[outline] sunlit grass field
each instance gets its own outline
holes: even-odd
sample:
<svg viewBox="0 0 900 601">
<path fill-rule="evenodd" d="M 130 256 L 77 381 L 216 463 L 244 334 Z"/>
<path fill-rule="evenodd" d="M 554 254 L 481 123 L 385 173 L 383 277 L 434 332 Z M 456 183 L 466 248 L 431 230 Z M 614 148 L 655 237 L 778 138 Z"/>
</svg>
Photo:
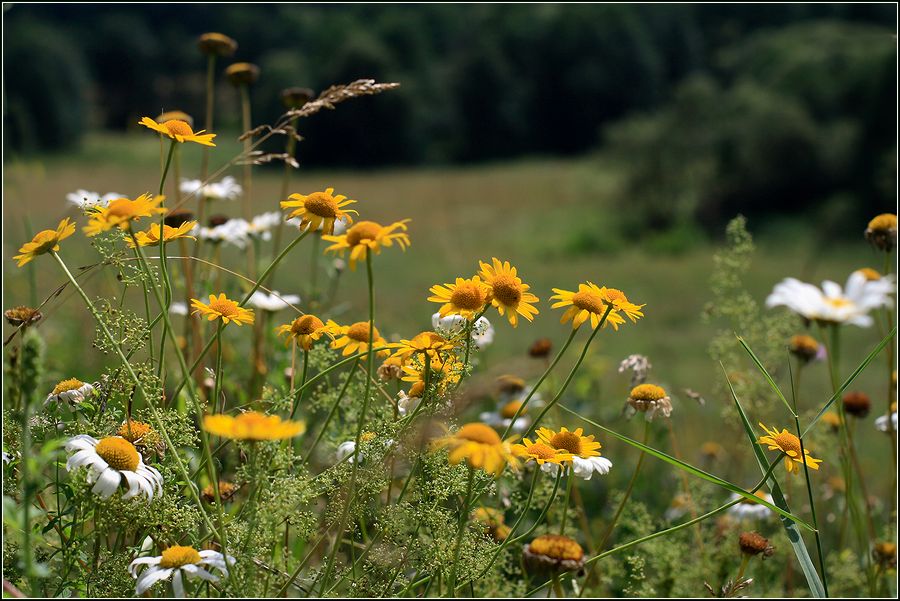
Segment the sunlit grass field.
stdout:
<svg viewBox="0 0 900 601">
<path fill-rule="evenodd" d="M 710 338 L 727 323 L 708 323 L 701 316 L 711 297 L 708 281 L 719 239 L 700 239 L 675 253 L 642 241 L 641 233 L 617 230 L 618 219 L 629 204 L 620 195 L 615 167 L 598 155 L 569 160 L 531 160 L 465 167 L 368 171 L 303 169 L 300 145 L 301 169 L 294 173 L 290 190 L 305 193 L 330 186 L 358 201 L 367 218 L 388 221 L 408 216 L 413 247 L 406 253 L 392 252 L 380 256 L 376 298 L 379 327 L 389 337 L 407 336 L 430 327 L 430 309 L 424 301 L 430 287 L 476 271 L 478 261 L 495 256 L 513 261 L 542 301 L 536 322 L 514 329 L 495 316 L 496 342 L 480 357 L 489 370 L 473 380 L 472 386 L 505 372 L 536 378 L 544 366 L 527 358 L 526 350 L 536 338 L 547 336 L 559 345 L 567 334 L 547 302 L 551 287 L 573 287 L 585 278 L 626 289 L 630 297 L 645 303 L 646 320 L 616 333 L 614 350 L 602 338 L 593 350 L 599 407 L 620 409 L 627 391 L 627 378 L 616 373 L 617 362 L 632 352 L 650 356 L 656 377 L 677 393 L 689 387 L 708 398 L 705 408 L 680 395 L 674 420 L 691 433 L 683 444 L 685 451 L 702 443 L 718 420 L 718 407 L 732 400 L 711 394 L 721 369 L 707 354 Z M 78 152 L 27 160 L 11 159 L 5 166 L 4 215 L 5 307 L 42 301 L 63 281 L 49 262 L 36 262 L 18 271 L 10 258 L 25 239 L 26 226 L 35 231 L 55 224 L 64 216 L 79 218 L 77 209 L 65 201 L 65 195 L 79 188 L 130 195 L 156 190 L 158 170 L 145 167 L 159 160 L 159 145 L 149 136 L 92 135 Z M 850 271 L 882 260 L 863 240 L 822 245 L 813 227 L 800 218 L 775 224 L 748 223 L 758 248 L 745 284 L 760 304 L 779 280 L 789 275 L 815 283 L 828 278 L 843 284 Z M 82 351 L 95 329 L 78 302 L 67 302 L 71 290 L 46 304 L 41 332 L 54 350 L 49 368 L 62 377 L 72 373 L 98 374 L 107 358 Z M 365 273 L 347 271 L 340 281 L 337 299 L 347 319 L 364 319 L 366 308 Z M 303 293 L 309 285 L 310 250 L 295 251 L 278 273 L 274 288 L 283 293 Z M 255 169 L 252 200 L 255 214 L 278 209 L 281 169 Z M 875 331 L 847 327 L 843 371 L 850 371 L 877 341 Z M 98 257 L 82 236 L 66 240 L 65 251 L 74 266 L 96 263 Z M 223 135 L 211 156 L 211 172 L 240 152 L 234 136 Z M 880 370 L 868 370 L 855 386 L 872 393 L 876 410 L 883 406 Z M 113 293 L 113 273 L 92 275 L 86 288 L 97 295 Z M 198 177 L 200 152 L 198 148 L 185 149 L 181 177 Z M 826 367 L 805 383 L 826 399 Z M 883 441 L 860 437 L 863 461 L 879 461 L 865 447 L 880 448 Z M 240 202 L 220 204 L 215 211 L 240 217 Z M 237 249 L 226 250 L 224 264 L 243 265 Z M 36 299 L 31 299 L 30 270 L 36 284 Z M 263 257 L 272 252 L 272 243 L 262 243 Z M 64 351 L 69 344 L 81 349 L 76 354 Z M 240 166 L 226 172 L 240 178 Z"/>
</svg>

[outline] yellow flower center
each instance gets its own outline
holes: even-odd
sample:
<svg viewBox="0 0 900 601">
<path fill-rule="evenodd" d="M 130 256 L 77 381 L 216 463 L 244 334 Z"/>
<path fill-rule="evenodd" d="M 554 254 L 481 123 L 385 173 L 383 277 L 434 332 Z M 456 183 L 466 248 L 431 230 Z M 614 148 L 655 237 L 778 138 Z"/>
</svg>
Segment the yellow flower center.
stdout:
<svg viewBox="0 0 900 601">
<path fill-rule="evenodd" d="M 153 430 L 150 425 L 146 423 L 132 420 L 132 421 L 124 423 L 118 430 L 117 435 L 132 443 L 143 438 Z"/>
<path fill-rule="evenodd" d="M 162 124 L 172 135 L 190 136 L 194 133 L 189 124 L 181 120 L 174 119 L 165 122 Z"/>
<path fill-rule="evenodd" d="M 630 394 L 631 398 L 636 400 L 651 401 L 657 401 L 667 396 L 666 393 L 662 387 L 651 384 L 642 384 L 633 388 Z"/>
<path fill-rule="evenodd" d="M 52 394 L 55 395 L 65 392 L 81 388 L 85 383 L 75 378 L 70 378 L 72 379 L 67 379 L 60 382 L 53 388 Z"/>
<path fill-rule="evenodd" d="M 454 288 L 450 298 L 450 302 L 457 307 L 463 310 L 470 311 L 474 311 L 480 309 L 485 303 L 485 294 L 484 289 L 473 282 L 464 282 Z"/>
<path fill-rule="evenodd" d="M 180 546 L 176 545 L 163 550 L 159 566 L 162 568 L 178 568 L 185 565 L 192 564 L 198 564 L 201 560 L 199 552 L 192 547 L 188 546 Z"/>
<path fill-rule="evenodd" d="M 209 306 L 210 310 L 218 313 L 221 315 L 230 319 L 237 317 L 240 313 L 238 305 L 231 299 L 219 300 L 218 298 L 210 302 Z"/>
<path fill-rule="evenodd" d="M 529 549 L 531 553 L 543 555 L 558 560 L 568 560 L 579 561 L 584 557 L 584 552 L 581 546 L 574 540 L 569 537 L 558 535 L 542 535 L 533 540 L 529 545 Z"/>
<path fill-rule="evenodd" d="M 825 299 L 828 304 L 835 308 L 840 308 L 853 305 L 852 301 L 844 298 L 828 298 Z"/>
<path fill-rule="evenodd" d="M 550 440 L 550 444 L 557 449 L 563 449 L 575 455 L 580 455 L 581 451 L 581 438 L 577 435 L 575 433 L 566 431 L 555 434 Z"/>
<path fill-rule="evenodd" d="M 364 241 L 376 239 L 382 228 L 380 224 L 370 221 L 361 221 L 353 226 L 348 230 L 346 235 L 347 243 L 351 246 L 355 246 Z"/>
<path fill-rule="evenodd" d="M 888 230 L 897 230 L 897 216 L 894 214 L 881 214 L 871 220 L 868 225 L 868 229 L 875 231 L 887 232 Z"/>
<path fill-rule="evenodd" d="M 499 275 L 492 280 L 492 289 L 493 295 L 501 304 L 509 306 L 515 305 L 520 301 L 522 294 L 521 285 L 512 277 L 508 275 Z"/>
<path fill-rule="evenodd" d="M 799 458 L 802 454 L 800 440 L 794 435 L 786 431 L 782 431 L 782 432 L 773 437 L 776 442 L 781 449 L 786 452 L 789 451 L 793 451 Z"/>
<path fill-rule="evenodd" d="M 592 313 L 601 314 L 605 312 L 605 305 L 602 298 L 593 292 L 585 291 L 579 291 L 573 295 L 572 300 L 573 305 L 583 310 L 586 310 Z"/>
<path fill-rule="evenodd" d="M 511 419 L 516 413 L 522 405 L 522 400 L 515 400 L 507 403 L 501 408 L 499 412 L 501 416 L 505 419 Z"/>
<path fill-rule="evenodd" d="M 488 445 L 497 445 L 501 444 L 501 439 L 494 429 L 482 423 L 470 423 L 465 425 L 457 432 L 456 437 L 463 439 Z"/>
<path fill-rule="evenodd" d="M 121 437 L 106 437 L 99 441 L 95 449 L 98 455 L 114 469 L 121 471 L 136 471 L 140 461 L 139 455 L 132 443 Z"/>
<path fill-rule="evenodd" d="M 324 326 L 324 325 L 320 319 L 313 315 L 305 315 L 296 319 L 292 322 L 291 333 L 296 336 L 305 335 L 309 335 Z"/>
<path fill-rule="evenodd" d="M 304 206 L 307 211 L 319 217 L 326 218 L 336 218 L 338 209 L 337 204 L 332 196 L 323 192 L 315 192 L 307 196 Z"/>
<path fill-rule="evenodd" d="M 865 267 L 858 270 L 868 281 L 876 281 L 881 279 L 881 274 L 876 270 L 869 267 Z"/>
<path fill-rule="evenodd" d="M 612 288 L 606 288 L 606 298 L 609 302 L 622 301 L 627 302 L 627 298 L 625 294 L 620 290 Z"/>
<path fill-rule="evenodd" d="M 354 341 L 368 343 L 369 341 L 369 322 L 358 322 L 351 325 L 348 329 L 347 336 Z M 378 329 L 373 328 L 373 341 L 379 337 Z"/>
<path fill-rule="evenodd" d="M 556 449 L 552 448 L 544 443 L 538 442 L 528 447 L 527 451 L 531 455 L 544 460 L 552 459 L 556 454 Z"/>
</svg>

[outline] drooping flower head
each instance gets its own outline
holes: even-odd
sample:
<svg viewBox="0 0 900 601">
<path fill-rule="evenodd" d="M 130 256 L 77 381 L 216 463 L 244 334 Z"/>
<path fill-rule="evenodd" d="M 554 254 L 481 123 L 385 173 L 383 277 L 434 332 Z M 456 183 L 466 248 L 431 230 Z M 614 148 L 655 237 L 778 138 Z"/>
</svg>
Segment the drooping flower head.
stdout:
<svg viewBox="0 0 900 601">
<path fill-rule="evenodd" d="M 784 429 L 780 433 L 776 430 L 771 430 L 759 422 L 760 427 L 766 432 L 767 436 L 761 436 L 758 440 L 759 444 L 767 444 L 769 450 L 777 450 L 785 453 L 785 467 L 789 473 L 799 473 L 801 469 L 798 464 L 803 464 L 817 471 L 822 460 L 813 458 L 805 444 L 802 449 L 805 453 L 801 452 L 801 443 L 798 437 Z"/>
<path fill-rule="evenodd" d="M 574 292 L 554 288 L 555 295 L 550 298 L 557 301 L 551 308 L 569 307 L 562 315 L 560 322 L 565 323 L 571 320 L 575 330 L 589 319 L 593 328 L 597 327 L 604 315 L 608 313 L 604 326 L 611 325 L 615 330 L 626 321 L 619 313 L 624 313 L 633 322 L 644 315 L 640 309 L 645 305 L 636 305 L 628 301 L 627 297 L 620 290 L 604 287 L 599 287 L 591 282 L 579 284 L 578 291 Z"/>
<path fill-rule="evenodd" d="M 143 117 L 139 124 L 156 131 L 165 136 L 180 143 L 189 142 L 193 142 L 201 145 L 213 147 L 216 146 L 212 141 L 216 134 L 204 133 L 205 129 L 195 133 L 190 125 L 185 121 L 178 119 L 171 119 L 162 123 L 158 123 L 149 117 Z"/>
<path fill-rule="evenodd" d="M 166 196 L 156 195 L 144 194 L 135 199 L 119 198 L 112 201 L 105 207 L 95 207 L 90 215 L 88 224 L 84 229 L 85 234 L 90 237 L 112 229 L 116 227 L 125 230 L 134 222 L 142 218 L 165 213 L 166 209 L 160 206 Z"/>
<path fill-rule="evenodd" d="M 349 225 L 353 223 L 353 219 L 350 214 L 358 215 L 357 211 L 343 208 L 357 202 L 342 195 L 334 195 L 334 188 L 327 188 L 326 190 L 305 195 L 296 193 L 290 195 L 288 200 L 280 201 L 281 209 L 293 209 L 286 218 L 300 218 L 300 228 L 304 229 L 308 226 L 313 230 L 321 230 L 323 234 L 333 235 L 336 220 L 343 220 Z"/>
<path fill-rule="evenodd" d="M 84 466 L 89 467 L 88 483 L 95 483 L 91 491 L 103 498 L 110 498 L 124 483 L 128 489 L 122 498 L 129 499 L 141 494 L 151 501 L 155 494 L 162 494 L 163 477 L 155 468 L 144 464 L 142 457 L 133 444 L 120 436 L 111 436 L 99 440 L 87 435 L 77 435 L 66 442 L 66 451 L 71 454 L 66 463 L 66 468 L 69 472 Z"/>
<path fill-rule="evenodd" d="M 343 255 L 345 251 L 350 250 L 350 266 L 353 270 L 357 261 L 366 259 L 368 253 L 379 254 L 384 247 L 391 247 L 395 243 L 404 251 L 411 244 L 406 231 L 409 218 L 386 226 L 373 221 L 361 221 L 349 228 L 343 235 L 323 235 L 321 239 L 334 243 L 325 250 Z"/>
<path fill-rule="evenodd" d="M 234 86 L 238 87 L 255 83 L 259 77 L 260 73 L 259 67 L 254 64 L 246 62 L 239 62 L 229 65 L 225 70 L 225 76 Z"/>
<path fill-rule="evenodd" d="M 187 221 L 174 228 L 168 225 L 163 225 L 162 230 L 162 239 L 166 242 L 182 238 L 197 239 L 189 234 L 198 223 L 195 221 Z M 152 223 L 147 231 L 136 232 L 134 236 L 140 246 L 158 246 L 160 243 L 160 225 L 157 223 Z M 129 246 L 133 248 L 135 244 L 133 239 L 129 238 L 125 240 Z"/>
<path fill-rule="evenodd" d="M 44 230 L 37 233 L 30 242 L 25 243 L 19 250 L 20 254 L 13 257 L 18 263 L 17 267 L 21 267 L 40 255 L 58 251 L 60 250 L 59 242 L 73 234 L 75 230 L 75 224 L 65 217 L 59 224 L 55 230 Z"/>
<path fill-rule="evenodd" d="M 94 387 L 89 383 L 83 382 L 76 378 L 70 378 L 61 381 L 57 384 L 45 400 L 45 405 L 52 402 L 65 402 L 73 404 L 77 404 L 92 395 L 94 391 Z"/>
<path fill-rule="evenodd" d="M 884 251 L 889 252 L 895 248 L 897 244 L 897 215 L 886 213 L 877 216 L 870 221 L 865 232 L 866 239 L 877 248 Z"/>
<path fill-rule="evenodd" d="M 498 478 L 508 464 L 513 470 L 517 469 L 519 462 L 512 450 L 512 444 L 515 436 L 503 441 L 494 429 L 484 423 L 474 422 L 466 424 L 454 433 L 435 440 L 433 443 L 435 448 L 449 448 L 449 462 L 455 465 L 465 460 L 471 469 L 481 469 Z"/>
<path fill-rule="evenodd" d="M 490 287 L 477 276 L 467 279 L 457 277 L 454 283 L 432 286 L 429 291 L 434 295 L 427 298 L 430 302 L 443 303 L 439 311 L 441 317 L 451 314 L 457 314 L 465 318 L 471 318 L 482 310 L 489 301 L 490 297 Z"/>
<path fill-rule="evenodd" d="M 543 534 L 524 546 L 523 552 L 526 564 L 533 571 L 554 573 L 577 570 L 584 566 L 585 561 L 583 548 L 573 539 L 566 536 L 554 534 Z"/>
<path fill-rule="evenodd" d="M 286 343 L 290 344 L 292 341 L 304 350 L 310 350 L 315 342 L 319 340 L 322 336 L 329 332 L 329 328 L 317 317 L 311 314 L 306 314 L 295 319 L 289 324 L 282 325 L 277 328 L 278 334 L 287 336 Z"/>
<path fill-rule="evenodd" d="M 672 409 L 671 399 L 663 388 L 654 384 L 646 383 L 633 387 L 631 392 L 627 400 L 629 417 L 633 416 L 637 412 L 645 413 L 647 421 L 652 421 L 658 412 L 665 417 L 670 417 Z"/>
<path fill-rule="evenodd" d="M 300 421 L 283 420 L 277 415 L 268 415 L 254 411 L 247 411 L 234 416 L 222 414 L 210 415 L 205 415 L 203 419 L 203 426 L 206 431 L 214 435 L 229 439 L 256 441 L 285 439 L 303 434 L 306 430 L 306 422 Z"/>
<path fill-rule="evenodd" d="M 507 261 L 502 262 L 494 257 L 491 264 L 479 261 L 480 270 L 479 275 L 489 288 L 490 301 L 502 317 L 506 313 L 510 323 L 513 327 L 517 327 L 519 315 L 532 322 L 534 317 L 539 311 L 531 304 L 539 301 L 538 297 L 528 291 L 530 286 L 523 283 L 517 274 L 517 270 Z"/>
<path fill-rule="evenodd" d="M 216 32 L 209 32 L 201 35 L 198 40 L 198 48 L 204 54 L 218 56 L 231 56 L 236 50 L 238 46 L 237 42 L 230 37 L 224 34 Z"/>
<path fill-rule="evenodd" d="M 227 298 L 223 292 L 217 297 L 213 294 L 209 294 L 209 304 L 205 304 L 197 299 L 191 299 L 193 310 L 191 314 L 200 314 L 206 316 L 209 321 L 213 321 L 220 318 L 225 325 L 232 322 L 239 326 L 254 323 L 254 315 L 253 311 L 240 307 L 236 301 Z"/>
</svg>

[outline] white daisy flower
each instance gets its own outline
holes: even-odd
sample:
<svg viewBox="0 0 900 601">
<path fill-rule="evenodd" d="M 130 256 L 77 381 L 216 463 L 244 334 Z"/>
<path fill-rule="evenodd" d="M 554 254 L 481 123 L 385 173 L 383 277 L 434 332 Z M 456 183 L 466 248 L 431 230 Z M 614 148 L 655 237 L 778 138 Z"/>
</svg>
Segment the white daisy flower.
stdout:
<svg viewBox="0 0 900 601">
<path fill-rule="evenodd" d="M 169 311 L 171 314 L 175 315 L 188 316 L 188 308 L 186 302 L 180 301 L 175 301 L 170 304 Z"/>
<path fill-rule="evenodd" d="M 255 237 L 259 237 L 264 240 L 269 240 L 271 236 L 270 230 L 279 225 L 282 221 L 282 213 L 275 211 L 258 214 L 246 225 L 248 235 Z"/>
<path fill-rule="evenodd" d="M 585 480 L 590 480 L 594 473 L 601 475 L 608 474 L 612 466 L 612 462 L 606 458 L 601 456 L 596 456 L 585 458 L 575 456 L 572 460 L 573 464 L 573 470 L 575 475 Z"/>
<path fill-rule="evenodd" d="M 69 472 L 84 466 L 89 467 L 88 483 L 96 482 L 91 491 L 105 499 L 113 495 L 125 480 L 128 490 L 121 498 L 128 499 L 141 494 L 152 500 L 154 493 L 162 494 L 162 476 L 156 469 L 145 464 L 133 444 L 118 436 L 107 437 L 99 440 L 87 435 L 77 435 L 68 441 L 65 448 L 67 452 L 74 453 L 67 459 L 66 468 Z"/>
<path fill-rule="evenodd" d="M 890 415 L 891 416 L 885 415 L 876 418 L 875 423 L 875 428 L 882 432 L 898 431 L 898 414 L 895 405 L 894 409 Z"/>
<path fill-rule="evenodd" d="M 180 187 L 181 192 L 186 195 L 191 195 L 196 194 L 208 200 L 236 200 L 242 195 L 242 188 L 232 176 L 227 176 L 219 182 L 212 182 L 203 187 L 201 180 L 182 180 Z"/>
<path fill-rule="evenodd" d="M 157 582 L 171 578 L 173 591 L 176 597 L 185 597 L 183 578 L 200 579 L 212 582 L 218 582 L 221 576 L 228 577 L 227 565 L 235 564 L 235 558 L 212 550 L 204 550 L 198 551 L 191 546 L 175 546 L 165 549 L 161 556 L 136 558 L 128 567 L 133 578 L 137 579 L 136 594 L 141 596 Z M 150 566 L 138 577 L 138 570 L 141 565 Z M 219 575 L 214 574 L 212 570 L 218 571 Z"/>
<path fill-rule="evenodd" d="M 892 307 L 894 302 L 890 295 L 896 291 L 893 275 L 874 280 L 868 280 L 863 272 L 855 271 L 850 275 L 844 288 L 832 281 L 824 281 L 821 289 L 793 278 L 788 278 L 777 284 L 766 300 L 767 307 L 784 306 L 810 320 L 838 324 L 850 324 L 862 327 L 870 327 L 874 321 L 868 314 L 872 309 L 885 306 Z"/>
<path fill-rule="evenodd" d="M 201 239 L 216 243 L 229 243 L 241 249 L 245 248 L 249 241 L 249 234 L 246 220 L 238 218 L 236 219 L 230 219 L 223 224 L 212 227 L 200 227 L 196 234 Z"/>
<path fill-rule="evenodd" d="M 75 378 L 71 378 L 58 383 L 47 397 L 44 403 L 46 405 L 52 402 L 65 402 L 75 404 L 79 403 L 93 394 L 94 388 L 91 384 L 83 382 Z"/>
<path fill-rule="evenodd" d="M 766 506 L 733 493 L 730 498 L 731 502 L 740 498 L 742 500 L 728 509 L 728 513 L 734 517 L 740 519 L 763 520 L 767 519 L 773 515 L 772 510 Z M 759 491 L 754 494 L 769 503 L 773 502 L 772 495 Z"/>
<path fill-rule="evenodd" d="M 82 210 L 91 209 L 97 207 L 106 207 L 112 201 L 123 196 L 115 192 L 113 192 L 102 195 L 96 192 L 80 189 L 66 195 L 67 201 Z"/>
<path fill-rule="evenodd" d="M 272 294 L 268 294 L 260 290 L 258 290 L 253 293 L 247 303 L 258 309 L 274 312 L 288 308 L 292 305 L 299 305 L 301 298 L 297 295 L 281 295 L 276 291 L 272 290 Z"/>
<path fill-rule="evenodd" d="M 467 321 L 463 316 L 456 314 L 452 314 L 441 317 L 439 313 L 434 313 L 432 317 L 432 324 L 434 331 L 448 338 L 458 335 L 464 331 Z M 488 320 L 483 315 L 473 324 L 472 331 L 472 341 L 478 349 L 482 349 L 491 344 L 494 338 L 494 329 Z"/>
<path fill-rule="evenodd" d="M 402 418 L 415 411 L 422 399 L 418 396 L 409 396 L 406 391 L 399 391 L 397 396 L 398 413 Z"/>
</svg>

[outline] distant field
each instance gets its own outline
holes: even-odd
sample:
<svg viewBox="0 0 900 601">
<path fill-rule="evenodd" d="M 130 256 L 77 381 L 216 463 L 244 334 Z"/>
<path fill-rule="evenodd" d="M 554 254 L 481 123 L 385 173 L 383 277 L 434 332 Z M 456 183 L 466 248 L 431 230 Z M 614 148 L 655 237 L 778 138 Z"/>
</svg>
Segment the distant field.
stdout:
<svg viewBox="0 0 900 601">
<path fill-rule="evenodd" d="M 425 300 L 431 285 L 474 274 L 478 260 L 495 256 L 512 261 L 542 301 L 537 321 L 513 329 L 493 314 L 497 341 L 483 357 L 493 372 L 539 369 L 524 360 L 524 352 L 535 338 L 547 335 L 560 344 L 568 332 L 546 301 L 552 287 L 572 288 L 585 279 L 618 287 L 645 306 L 646 319 L 613 335 L 602 335 L 595 349 L 612 372 L 616 361 L 634 352 L 651 356 L 657 377 L 676 390 L 688 387 L 707 392 L 719 370 L 707 355 L 708 342 L 718 327 L 701 322 L 701 310 L 710 297 L 708 281 L 715 244 L 704 241 L 678 255 L 647 252 L 628 232 L 615 232 L 622 242 L 614 252 L 597 252 L 580 242 L 587 238 L 597 248 L 608 248 L 591 233 L 605 232 L 622 205 L 617 203 L 616 174 L 597 157 L 566 161 L 537 160 L 475 167 L 367 172 L 331 171 L 295 172 L 293 191 L 309 192 L 331 186 L 357 200 L 363 218 L 388 221 L 409 218 L 412 247 L 405 254 L 390 249 L 378 258 L 376 279 L 378 323 L 384 334 L 409 336 L 430 326 L 430 315 L 438 306 Z M 146 136 L 90 138 L 82 152 L 71 157 L 6 163 L 4 222 L 5 307 L 29 301 L 27 270 L 17 270 L 10 258 L 24 239 L 23 222 L 26 216 L 35 230 L 53 226 L 64 216 L 77 217 L 77 211 L 65 203 L 65 194 L 81 187 L 100 192 L 115 191 L 132 196 L 157 188 L 159 147 Z M 817 283 L 826 278 L 843 283 L 850 271 L 879 260 L 864 242 L 815 247 L 811 233 L 796 221 L 776 229 L 751 223 L 759 248 L 747 285 L 760 303 L 778 280 L 789 275 Z M 80 345 L 71 352 L 53 353 L 51 368 L 60 373 L 99 369 L 106 358 L 88 353 L 93 327 L 78 302 L 65 302 L 67 294 L 49 304 L 42 330 L 52 349 L 63 343 Z M 310 248 L 301 246 L 279 271 L 276 288 L 284 293 L 303 292 L 307 284 Z M 348 271 L 341 282 L 339 300 L 351 303 L 341 320 L 365 318 L 365 273 Z M 278 169 L 259 170 L 254 179 L 254 212 L 276 210 L 281 179 Z M 849 328 L 845 370 L 873 343 L 874 332 Z M 41 298 L 62 281 L 50 260 L 33 262 Z M 80 234 L 64 242 L 63 254 L 76 266 L 96 260 Z M 213 169 L 230 158 L 237 145 L 224 143 L 213 152 Z M 182 175 L 196 177 L 199 149 L 189 148 Z M 114 280 L 110 276 L 93 278 L 88 287 L 99 293 Z M 861 379 L 861 385 L 882 388 L 880 369 Z M 243 259 L 234 251 L 223 257 L 227 266 L 242 270 Z M 713 418 L 716 413 L 691 407 L 688 414 Z M 239 203 L 220 208 L 236 216 L 240 214 Z M 614 385 L 603 389 L 618 391 L 626 384 L 618 375 Z M 59 327 L 63 319 L 72 327 Z"/>
</svg>

